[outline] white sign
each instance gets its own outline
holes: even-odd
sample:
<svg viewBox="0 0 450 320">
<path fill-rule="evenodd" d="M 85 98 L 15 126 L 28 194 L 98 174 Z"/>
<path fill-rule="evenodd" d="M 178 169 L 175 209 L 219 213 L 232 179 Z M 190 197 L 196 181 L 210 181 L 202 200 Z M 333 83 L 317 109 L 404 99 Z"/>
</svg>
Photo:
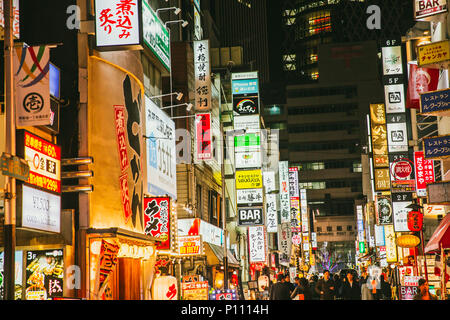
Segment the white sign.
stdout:
<svg viewBox="0 0 450 320">
<path fill-rule="evenodd" d="M 249 257 L 249 262 L 252 263 L 262 262 L 266 262 L 266 235 L 265 237 L 266 232 L 264 226 L 248 226 L 248 235 Z"/>
<path fill-rule="evenodd" d="M 234 123 L 234 130 L 239 130 L 243 129 L 248 130 L 256 130 L 260 129 L 260 116 L 258 115 L 248 115 L 244 116 L 234 116 L 233 125 Z"/>
<path fill-rule="evenodd" d="M 275 179 L 275 172 L 271 171 L 266 171 L 268 172 L 263 172 L 263 184 L 265 188 L 266 193 L 269 193 L 276 190 Z"/>
<path fill-rule="evenodd" d="M 405 201 L 403 202 L 394 202 L 392 203 L 393 209 L 394 231 L 397 232 L 409 232 L 407 221 L 407 215 L 410 210 L 411 212 L 411 209 L 406 207 L 411 204 L 411 201 Z"/>
<path fill-rule="evenodd" d="M 232 73 L 232 80 L 247 79 L 257 79 L 258 77 L 258 72 L 256 71 L 252 72 L 248 72 L 236 73 Z"/>
<path fill-rule="evenodd" d="M 33 47 L 19 47 L 13 50 L 14 68 L 14 83 L 16 90 L 16 126 L 21 127 L 44 125 L 51 125 L 51 119 L 50 96 L 49 73 L 49 47 L 43 46 L 35 46 Z"/>
<path fill-rule="evenodd" d="M 176 157 L 175 134 L 175 124 L 173 120 L 146 96 L 145 98 L 146 116 L 146 132 L 147 162 L 147 174 L 148 192 L 153 196 L 163 196 L 167 194 L 173 199 L 177 199 L 176 174 Z"/>
<path fill-rule="evenodd" d="M 419 276 L 409 276 L 405 275 L 404 278 L 404 286 L 417 286 L 419 285 L 418 282 L 421 277 Z"/>
<path fill-rule="evenodd" d="M 13 13 L 14 17 L 13 22 L 13 34 L 15 38 L 20 38 L 20 17 L 19 4 L 19 0 L 13 0 Z M 5 0 L 0 0 L 0 28 L 4 30 L 4 20 L 3 1 Z M 2 34 L 2 40 L 4 36 Z"/>
<path fill-rule="evenodd" d="M 383 75 L 398 75 L 403 73 L 402 63 L 401 46 L 395 46 L 391 47 L 383 47 L 382 50 Z"/>
<path fill-rule="evenodd" d="M 297 168 L 293 167 L 294 168 L 289 168 L 289 191 L 290 197 L 299 198 L 299 187 L 298 172 Z"/>
<path fill-rule="evenodd" d="M 96 39 L 96 44 L 98 47 L 127 46 L 140 45 L 140 26 L 139 22 L 140 12 L 140 2 L 137 0 L 132 0 L 125 2 L 118 0 L 95 0 L 95 17 Z"/>
<path fill-rule="evenodd" d="M 203 32 L 201 24 L 201 19 L 200 14 L 195 5 L 194 8 L 194 32 L 195 40 L 201 40 L 203 36 Z"/>
<path fill-rule="evenodd" d="M 24 227 L 58 233 L 60 232 L 61 214 L 61 197 L 59 196 L 23 185 L 22 200 L 22 227 Z"/>
<path fill-rule="evenodd" d="M 198 218 L 193 218 L 189 219 L 177 219 L 178 228 L 178 232 L 177 232 L 179 236 L 192 235 L 202 235 L 202 241 L 213 244 L 219 246 L 223 246 L 223 230 L 220 228 Z M 228 246 L 231 243 L 227 240 Z M 193 230 L 198 230 L 198 232 L 193 232 Z"/>
<path fill-rule="evenodd" d="M 312 249 L 317 249 L 317 236 L 316 232 L 311 232 L 311 245 Z"/>
<path fill-rule="evenodd" d="M 444 217 L 446 214 L 447 213 L 445 205 L 436 205 L 424 204 L 424 208 L 423 211 L 425 216 L 434 216 L 441 215 Z"/>
<path fill-rule="evenodd" d="M 211 93 L 211 73 L 209 51 L 209 40 L 203 40 L 199 41 L 194 41 L 194 47 L 195 89 L 195 111 L 206 111 L 211 110 L 212 106 Z"/>
<path fill-rule="evenodd" d="M 295 282 L 295 277 L 297 277 L 297 267 L 289 267 L 289 270 L 290 282 L 293 283 Z"/>
<path fill-rule="evenodd" d="M 283 265 L 284 266 L 289 267 L 292 243 L 292 235 L 290 225 L 290 223 L 283 223 L 278 226 L 279 227 L 278 236 L 278 250 L 280 251 L 279 256 L 279 264 Z"/>
<path fill-rule="evenodd" d="M 447 0 L 415 0 L 415 19 L 418 20 L 427 17 L 447 12 L 448 9 L 447 4 Z"/>
<path fill-rule="evenodd" d="M 398 84 L 394 85 L 384 85 L 385 97 L 386 114 L 393 113 L 400 113 L 405 112 L 405 99 L 404 88 L 403 84 Z"/>
<path fill-rule="evenodd" d="M 277 208 L 277 194 L 266 194 L 266 222 L 267 232 L 270 233 L 276 233 L 278 230 Z"/>
<path fill-rule="evenodd" d="M 385 241 L 384 226 L 382 225 L 375 225 L 375 245 L 378 246 L 385 246 Z"/>
<path fill-rule="evenodd" d="M 262 189 L 238 189 L 236 190 L 237 196 L 237 204 L 262 204 L 263 202 L 263 194 Z"/>
<path fill-rule="evenodd" d="M 300 189 L 300 199 L 302 227 L 302 232 L 309 232 L 309 218 L 307 202 L 307 193 L 306 189 Z"/>
<path fill-rule="evenodd" d="M 279 179 L 280 187 L 279 185 L 280 205 L 280 209 L 281 223 L 290 222 L 290 208 L 289 185 L 289 170 L 287 161 L 279 161 Z"/>
<path fill-rule="evenodd" d="M 261 158 L 261 152 L 257 151 L 258 152 L 255 151 L 251 152 L 236 152 L 235 155 L 235 165 L 237 169 L 246 168 L 260 168 L 262 163 Z"/>
<path fill-rule="evenodd" d="M 388 145 L 389 149 L 389 153 L 394 152 L 408 152 L 408 144 L 407 127 L 406 123 L 388 123 L 387 125 Z"/>
</svg>

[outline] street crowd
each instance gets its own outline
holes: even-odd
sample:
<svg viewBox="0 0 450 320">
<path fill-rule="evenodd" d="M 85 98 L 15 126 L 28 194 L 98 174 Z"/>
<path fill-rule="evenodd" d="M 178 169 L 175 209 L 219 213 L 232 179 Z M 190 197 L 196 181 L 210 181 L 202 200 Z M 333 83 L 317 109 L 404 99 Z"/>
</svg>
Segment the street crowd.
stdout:
<svg viewBox="0 0 450 320">
<path fill-rule="evenodd" d="M 376 277 L 371 276 L 366 272 L 362 272 L 360 278 L 354 270 L 332 275 L 329 270 L 324 270 L 323 274 L 320 278 L 317 274 L 310 275 L 309 279 L 305 277 L 296 277 L 294 283 L 290 283 L 290 275 L 279 274 L 277 277 L 277 282 L 270 287 L 268 297 L 271 300 L 395 300 L 397 295 L 388 281 L 388 275 L 383 273 Z M 436 296 L 430 293 L 427 281 L 421 278 L 418 283 L 418 292 L 413 300 L 437 300 Z"/>
</svg>

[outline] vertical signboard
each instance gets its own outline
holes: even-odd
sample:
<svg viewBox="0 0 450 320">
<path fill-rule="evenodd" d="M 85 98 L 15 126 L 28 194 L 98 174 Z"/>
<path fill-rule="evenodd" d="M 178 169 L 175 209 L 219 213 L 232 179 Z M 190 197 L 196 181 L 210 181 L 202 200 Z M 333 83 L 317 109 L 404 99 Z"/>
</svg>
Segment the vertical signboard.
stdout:
<svg viewBox="0 0 450 320">
<path fill-rule="evenodd" d="M 397 262 L 397 250 L 396 241 L 395 243 L 396 238 L 394 228 L 395 227 L 391 224 L 392 225 L 386 225 L 384 226 L 385 230 L 384 229 L 385 237 L 386 257 L 386 259 L 388 263 L 393 262 Z"/>
<path fill-rule="evenodd" d="M 412 203 L 412 193 L 393 193 L 392 196 L 393 219 L 394 221 L 394 232 L 408 232 L 410 231 L 408 227 L 407 218 L 408 212 L 412 209 L 406 207 Z"/>
<path fill-rule="evenodd" d="M 421 151 L 414 152 L 414 157 L 416 184 L 416 191 L 418 197 L 427 197 L 426 184 L 435 182 L 434 167 L 434 160 L 426 159 L 424 157 L 424 153 L 425 152 Z"/>
<path fill-rule="evenodd" d="M 302 232 L 309 232 L 309 218 L 308 213 L 307 198 L 307 194 L 306 189 L 301 189 L 300 192 L 300 202 L 301 218 Z"/>
<path fill-rule="evenodd" d="M 385 112 L 385 108 L 383 104 L 371 104 L 370 107 L 371 133 L 372 144 L 374 165 L 375 168 L 383 168 L 389 166 L 388 161 L 387 138 L 386 119 Z"/>
<path fill-rule="evenodd" d="M 211 118 L 211 113 L 205 113 L 203 114 L 196 114 L 195 119 L 196 144 L 196 161 L 207 160 L 212 160 L 212 134 L 211 125 L 212 127 Z"/>
<path fill-rule="evenodd" d="M 211 98 L 211 71 L 209 53 L 209 40 L 202 40 L 198 41 L 194 41 L 194 57 L 195 79 L 195 111 L 207 111 L 211 110 L 212 105 Z"/>
<path fill-rule="evenodd" d="M 268 233 L 276 233 L 278 230 L 277 225 L 278 227 L 277 210 L 277 195 L 275 194 L 266 194 L 265 201 L 266 199 L 266 229 Z"/>
<path fill-rule="evenodd" d="M 168 195 L 174 199 L 177 197 L 176 178 L 176 156 L 175 133 L 175 122 L 163 111 L 146 96 L 146 117 L 147 171 L 147 175 L 148 191 L 151 195 L 158 196 Z"/>
<path fill-rule="evenodd" d="M 290 222 L 290 208 L 289 185 L 289 169 L 287 161 L 279 161 L 279 187 L 280 207 L 280 211 L 281 223 Z"/>
<path fill-rule="evenodd" d="M 301 232 L 301 227 L 300 204 L 299 190 L 298 175 L 298 167 L 289 167 L 289 189 L 290 201 L 291 225 L 293 232 Z"/>
<path fill-rule="evenodd" d="M 392 204 L 390 196 L 377 196 L 376 199 L 377 224 L 384 225 L 393 223 L 392 206 Z"/>
<path fill-rule="evenodd" d="M 278 231 L 278 248 L 280 252 L 279 255 L 279 264 L 288 267 L 290 262 L 291 249 L 292 245 L 292 237 L 290 225 L 289 223 L 283 223 L 278 226 L 279 230 Z"/>
<path fill-rule="evenodd" d="M 156 238 L 160 239 L 161 243 L 156 249 L 170 249 L 170 229 L 171 231 L 170 222 L 170 197 L 144 197 L 144 230 L 145 234 L 149 235 Z"/>
<path fill-rule="evenodd" d="M 385 246 L 385 239 L 384 226 L 382 225 L 375 225 L 375 244 L 377 247 L 381 246 Z"/>
<path fill-rule="evenodd" d="M 249 263 L 256 263 L 261 262 L 265 263 L 267 259 L 266 258 L 266 231 L 264 226 L 248 226 L 248 235 L 249 257 Z"/>
</svg>

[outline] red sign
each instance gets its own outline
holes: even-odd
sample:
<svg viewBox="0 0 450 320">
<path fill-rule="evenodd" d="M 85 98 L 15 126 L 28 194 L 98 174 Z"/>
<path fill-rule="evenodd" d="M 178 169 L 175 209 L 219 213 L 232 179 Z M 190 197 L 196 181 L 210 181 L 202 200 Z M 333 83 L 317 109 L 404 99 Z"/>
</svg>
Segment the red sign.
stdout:
<svg viewBox="0 0 450 320">
<path fill-rule="evenodd" d="M 118 261 L 118 257 L 117 257 L 119 250 L 119 246 L 113 243 L 110 243 L 102 239 L 101 246 L 100 254 L 99 271 L 99 291 L 105 283 L 110 273 L 111 273 Z"/>
<path fill-rule="evenodd" d="M 122 173 L 127 169 L 129 165 L 129 161 L 127 153 L 127 143 L 125 129 L 125 110 L 124 106 L 114 106 L 115 120 L 116 131 L 118 148 L 119 156 L 119 160 Z"/>
<path fill-rule="evenodd" d="M 30 133 L 25 131 L 24 136 L 24 158 L 29 164 L 30 169 L 28 183 L 55 192 L 60 193 L 61 191 L 60 171 L 61 149 L 60 147 Z"/>
<path fill-rule="evenodd" d="M 416 181 L 417 197 L 426 197 L 426 185 L 435 181 L 434 168 L 434 160 L 430 159 L 425 159 L 423 151 L 414 151 L 415 171 Z"/>
<path fill-rule="evenodd" d="M 196 114 L 195 122 L 196 128 L 197 157 L 197 159 L 202 160 L 212 160 L 212 141 L 211 118 L 211 113 L 206 113 L 204 114 Z"/>
<path fill-rule="evenodd" d="M 414 232 L 422 230 L 423 222 L 423 215 L 421 212 L 417 211 L 409 211 L 407 217 L 408 228 L 410 231 L 414 231 Z"/>
<path fill-rule="evenodd" d="M 170 249 L 170 197 L 144 197 L 144 220 L 145 234 L 160 239 L 161 243 L 156 249 Z"/>
<path fill-rule="evenodd" d="M 129 193 L 128 182 L 128 176 L 125 172 L 124 174 L 120 176 L 119 180 L 121 193 L 121 198 L 125 220 L 125 223 L 128 223 L 128 221 L 132 214 L 131 210 Z"/>
<path fill-rule="evenodd" d="M 409 161 L 405 160 L 401 160 L 396 162 L 392 165 L 392 171 L 393 176 L 397 179 L 404 179 L 408 178 L 411 174 L 413 170 L 412 165 Z"/>
<path fill-rule="evenodd" d="M 416 64 L 411 63 L 409 64 L 410 68 L 406 105 L 407 108 L 411 108 L 420 109 L 420 94 L 431 91 L 437 90 L 437 88 L 439 77 L 439 69 L 425 68 L 419 68 Z"/>
</svg>

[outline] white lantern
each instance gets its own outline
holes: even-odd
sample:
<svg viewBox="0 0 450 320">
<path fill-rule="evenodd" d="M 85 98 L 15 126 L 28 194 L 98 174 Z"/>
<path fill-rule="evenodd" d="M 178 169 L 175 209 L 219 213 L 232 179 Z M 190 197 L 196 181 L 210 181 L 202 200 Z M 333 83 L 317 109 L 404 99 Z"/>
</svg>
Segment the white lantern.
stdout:
<svg viewBox="0 0 450 320">
<path fill-rule="evenodd" d="M 172 276 L 160 276 L 154 280 L 152 290 L 152 294 L 153 300 L 177 300 L 178 289 L 177 286 L 177 279 Z"/>
<path fill-rule="evenodd" d="M 262 287 L 264 286 L 266 290 L 269 286 L 269 278 L 267 276 L 263 275 L 258 278 L 258 288 L 260 292 L 263 292 L 265 290 Z"/>
</svg>

